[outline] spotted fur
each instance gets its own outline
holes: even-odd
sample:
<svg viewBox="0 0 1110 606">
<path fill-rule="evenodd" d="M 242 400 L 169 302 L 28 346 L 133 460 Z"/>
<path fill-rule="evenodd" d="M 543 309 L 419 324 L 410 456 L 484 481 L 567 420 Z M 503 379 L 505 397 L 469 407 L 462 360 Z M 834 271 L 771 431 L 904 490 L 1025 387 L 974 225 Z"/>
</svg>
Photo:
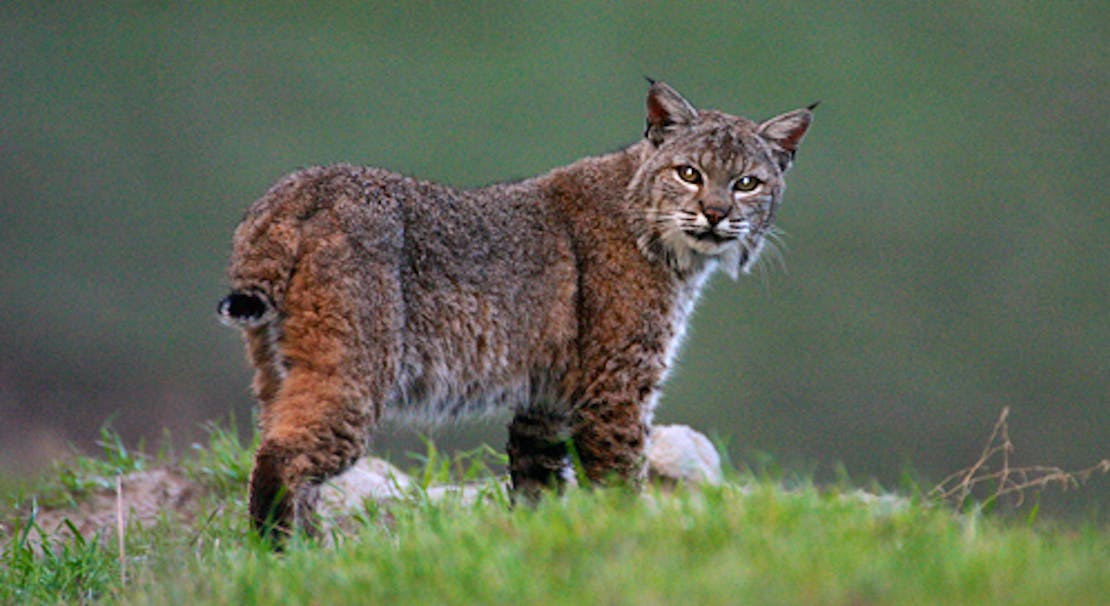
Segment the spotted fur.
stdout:
<svg viewBox="0 0 1110 606">
<path fill-rule="evenodd" d="M 218 308 L 225 321 L 243 329 L 255 373 L 253 388 L 260 402 L 261 441 L 250 482 L 250 514 L 261 534 L 280 537 L 298 525 L 310 527 L 316 486 L 362 457 L 370 430 L 384 417 L 436 419 L 500 409 L 516 410 L 509 432 L 510 469 L 515 491 L 529 499 L 567 480 L 569 463 L 576 458 L 589 481 L 641 482 L 651 419 L 659 391 L 704 281 L 717 266 L 733 275 L 756 262 L 783 191 L 782 177 L 811 119 L 806 108 L 760 123 L 710 110 L 697 110 L 666 84 L 653 83 L 648 94 L 648 126 L 644 140 L 609 155 L 587 158 L 530 180 L 465 191 L 408 178 L 380 169 L 344 165 L 310 168 L 289 175 L 251 206 L 235 232 L 229 274 L 232 291 Z"/>
</svg>

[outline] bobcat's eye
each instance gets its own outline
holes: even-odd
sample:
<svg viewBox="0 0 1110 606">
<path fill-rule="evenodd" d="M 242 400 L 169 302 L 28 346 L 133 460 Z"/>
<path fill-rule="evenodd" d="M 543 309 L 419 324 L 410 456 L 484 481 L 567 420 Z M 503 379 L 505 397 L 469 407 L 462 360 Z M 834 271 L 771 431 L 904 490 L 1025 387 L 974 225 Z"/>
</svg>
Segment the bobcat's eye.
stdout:
<svg viewBox="0 0 1110 606">
<path fill-rule="evenodd" d="M 689 165 L 682 165 L 675 169 L 676 176 L 682 181 L 694 185 L 700 185 L 702 182 L 702 177 L 700 171 Z"/>
<path fill-rule="evenodd" d="M 760 186 L 763 182 L 756 177 L 749 175 L 745 175 L 736 180 L 733 185 L 734 190 L 741 192 L 749 192 L 754 190 Z"/>
</svg>

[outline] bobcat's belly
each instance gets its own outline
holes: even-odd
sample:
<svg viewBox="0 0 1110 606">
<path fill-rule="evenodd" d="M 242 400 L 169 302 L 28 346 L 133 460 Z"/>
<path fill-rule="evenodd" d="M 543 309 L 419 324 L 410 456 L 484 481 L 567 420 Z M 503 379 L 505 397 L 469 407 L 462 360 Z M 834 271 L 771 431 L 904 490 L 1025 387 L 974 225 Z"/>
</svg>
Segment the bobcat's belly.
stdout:
<svg viewBox="0 0 1110 606">
<path fill-rule="evenodd" d="M 404 345 L 393 402 L 385 407 L 385 415 L 409 421 L 428 422 L 446 421 L 465 416 L 490 414 L 542 400 L 551 402 L 557 399 L 562 375 L 570 365 L 569 354 L 573 340 L 573 318 L 569 319 L 572 292 L 559 296 L 547 288 L 533 284 L 529 294 L 520 294 L 521 289 L 501 290 L 494 288 L 483 289 L 461 286 L 422 293 L 421 297 L 408 299 L 403 341 Z"/>
<path fill-rule="evenodd" d="M 471 331 L 463 341 L 448 337 L 440 339 L 415 339 L 408 347 L 403 358 L 394 405 L 386 407 L 386 415 L 408 421 L 431 423 L 454 420 L 464 416 L 487 415 L 529 403 L 538 398 L 552 398 L 547 387 L 553 383 L 548 368 L 538 369 L 532 362 L 534 352 L 515 347 L 513 342 L 523 340 L 508 333 L 512 327 L 491 327 L 487 333 Z"/>
<path fill-rule="evenodd" d="M 531 390 L 525 379 L 515 384 L 498 383 L 493 381 L 462 384 L 445 368 L 419 369 L 404 368 L 402 372 L 398 394 L 392 405 L 385 407 L 384 416 L 389 420 L 428 425 L 454 421 L 464 417 L 491 415 L 503 410 L 509 410 L 518 404 L 529 401 Z"/>
</svg>

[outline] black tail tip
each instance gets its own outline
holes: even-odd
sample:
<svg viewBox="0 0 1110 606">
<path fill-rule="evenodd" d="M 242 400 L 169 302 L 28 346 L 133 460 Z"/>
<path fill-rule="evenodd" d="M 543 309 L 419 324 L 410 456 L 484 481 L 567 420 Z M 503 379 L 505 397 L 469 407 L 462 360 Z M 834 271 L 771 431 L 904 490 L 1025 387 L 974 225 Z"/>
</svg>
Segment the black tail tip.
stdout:
<svg viewBox="0 0 1110 606">
<path fill-rule="evenodd" d="M 270 320 L 273 310 L 273 306 L 268 297 L 262 293 L 254 292 L 233 292 L 219 302 L 217 310 L 220 318 L 226 324 L 243 327 L 257 326 Z"/>
</svg>

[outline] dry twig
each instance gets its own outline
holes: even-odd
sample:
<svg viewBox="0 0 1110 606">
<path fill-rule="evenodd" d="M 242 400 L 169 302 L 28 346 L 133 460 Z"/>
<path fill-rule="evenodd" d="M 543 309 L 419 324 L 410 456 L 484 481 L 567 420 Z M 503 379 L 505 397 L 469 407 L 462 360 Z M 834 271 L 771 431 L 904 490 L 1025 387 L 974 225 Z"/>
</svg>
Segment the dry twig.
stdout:
<svg viewBox="0 0 1110 606">
<path fill-rule="evenodd" d="M 125 539 L 124 535 L 125 529 L 123 492 L 122 481 L 122 476 L 117 475 L 116 481 L 117 501 L 117 530 L 120 572 L 121 585 L 126 585 L 126 569 L 125 546 Z"/>
<path fill-rule="evenodd" d="M 975 489 L 985 484 L 994 486 L 994 491 L 985 499 L 984 504 L 993 503 L 1004 497 L 1011 497 L 1013 507 L 1020 507 L 1025 501 L 1025 491 L 1030 490 L 1039 491 L 1056 484 L 1063 490 L 1077 488 L 1090 479 L 1093 475 L 1110 473 L 1110 459 L 1104 459 L 1087 468 L 1070 472 L 1054 466 L 1034 466 L 1012 467 L 1010 460 L 1014 447 L 1009 435 L 1008 420 L 1010 408 L 1004 407 L 979 458 L 973 465 L 950 475 L 930 491 L 929 495 L 938 500 L 950 502 L 962 509 L 974 495 Z M 1001 467 L 995 471 L 991 466 L 1000 457 Z"/>
</svg>

